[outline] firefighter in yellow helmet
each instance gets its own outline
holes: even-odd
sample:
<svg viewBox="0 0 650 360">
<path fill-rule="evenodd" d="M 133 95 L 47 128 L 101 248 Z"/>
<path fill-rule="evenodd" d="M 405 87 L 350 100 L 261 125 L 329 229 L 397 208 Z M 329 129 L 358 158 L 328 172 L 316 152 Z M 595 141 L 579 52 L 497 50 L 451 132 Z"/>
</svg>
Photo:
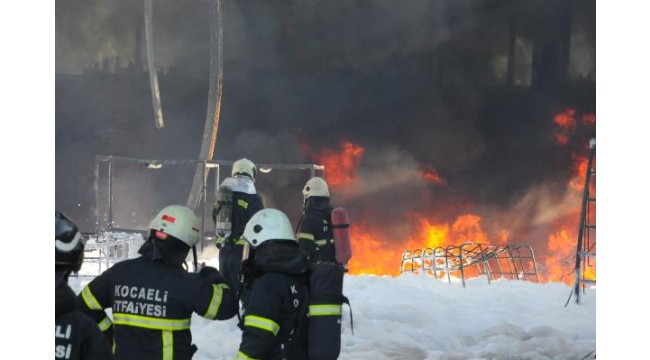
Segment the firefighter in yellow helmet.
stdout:
<svg viewBox="0 0 650 360">
<path fill-rule="evenodd" d="M 188 273 L 183 266 L 189 251 L 199 240 L 199 220 L 191 210 L 182 205 L 169 205 L 159 212 L 150 224 L 148 238 L 139 250 L 140 257 L 119 262 L 94 279 L 84 288 L 79 296 L 85 310 L 101 324 L 106 315 L 103 310 L 112 308 L 115 357 L 122 359 L 173 359 L 177 360 L 190 359 L 197 349 L 192 343 L 190 323 L 193 312 L 210 320 L 225 320 L 233 317 L 238 312 L 238 304 L 233 292 L 215 268 L 205 267 L 198 273 Z"/>
</svg>

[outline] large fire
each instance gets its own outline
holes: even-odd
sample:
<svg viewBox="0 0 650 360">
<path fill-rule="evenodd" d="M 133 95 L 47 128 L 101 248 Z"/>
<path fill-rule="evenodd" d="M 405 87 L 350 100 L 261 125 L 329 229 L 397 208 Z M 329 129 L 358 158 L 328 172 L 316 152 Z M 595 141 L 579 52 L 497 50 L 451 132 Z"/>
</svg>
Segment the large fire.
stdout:
<svg viewBox="0 0 650 360">
<path fill-rule="evenodd" d="M 351 214 L 351 229 L 353 256 L 348 265 L 350 274 L 399 275 L 402 256 L 405 250 L 444 247 L 470 242 L 497 245 L 509 244 L 511 240 L 519 244 L 526 243 L 524 238 L 511 239 L 511 228 L 492 223 L 487 229 L 480 214 L 470 212 L 453 216 L 444 216 L 409 212 L 405 209 L 403 218 L 394 220 L 409 229 L 400 238 L 362 220 L 370 218 L 379 210 L 368 205 L 362 214 Z M 537 261 L 540 281 L 561 281 L 572 285 L 575 265 L 575 257 L 582 197 L 589 149 L 585 146 L 584 151 L 572 154 L 572 176 L 567 180 L 565 200 L 552 206 L 551 211 L 561 214 L 546 223 L 547 244 L 543 247 L 533 248 Z M 327 149 L 313 156 L 318 162 L 326 166 L 325 177 L 332 191 L 342 190 L 345 185 L 362 183 L 358 177 L 358 170 L 364 154 L 364 148 L 345 139 L 337 150 Z M 553 137 L 563 150 L 571 141 L 573 133 L 578 126 L 595 126 L 595 114 L 584 114 L 579 118 L 581 122 L 576 121 L 576 109 L 568 108 L 552 117 L 557 129 Z M 430 164 L 417 168 L 423 181 L 448 186 L 447 182 Z M 595 266 L 590 266 L 584 271 L 587 276 L 595 279 Z M 595 183 L 590 189 L 595 195 Z M 595 259 L 590 259 L 590 265 L 595 265 Z M 595 212 L 589 216 L 595 220 Z"/>
<path fill-rule="evenodd" d="M 334 187 L 348 183 L 353 182 L 357 175 L 357 170 L 362 157 L 365 151 L 363 147 L 356 145 L 349 141 L 345 140 L 341 141 L 342 150 L 338 152 L 334 150 L 327 149 L 315 156 L 317 162 L 325 166 L 328 185 Z"/>
<path fill-rule="evenodd" d="M 426 214 L 411 214 L 409 218 L 412 225 L 412 234 L 405 235 L 404 239 L 397 241 L 378 231 L 369 231 L 368 227 L 360 225 L 352 225 L 353 249 L 353 257 L 349 264 L 349 273 L 354 274 L 399 275 L 402 254 L 405 249 L 416 249 L 444 247 L 451 245 L 459 245 L 468 242 L 491 243 L 495 244 L 502 243 L 507 240 L 508 235 L 507 231 L 498 231 L 496 238 L 491 241 L 481 225 L 481 216 L 474 214 L 466 214 L 456 217 L 454 221 L 436 223 L 429 220 Z"/>
<path fill-rule="evenodd" d="M 564 217 L 552 224 L 553 230 L 548 237 L 547 248 L 549 255 L 543 261 L 545 272 L 544 279 L 548 281 L 562 281 L 568 284 L 573 284 L 574 278 L 576 247 L 580 222 L 580 215 L 582 207 L 582 199 L 585 183 L 585 177 L 587 173 L 589 148 L 585 143 L 578 153 L 571 153 L 572 175 L 567 184 L 567 190 L 573 200 L 570 209 L 566 211 Z M 567 109 L 554 117 L 555 124 L 559 126 L 561 136 L 556 135 L 557 142 L 564 150 L 567 143 L 559 140 L 564 138 L 568 139 L 576 129 L 577 121 L 573 118 L 576 114 L 575 109 Z M 595 279 L 596 272 L 595 259 L 589 259 L 585 274 L 587 278 Z M 595 114 L 582 114 L 582 123 L 586 126 L 594 126 L 596 119 Z M 591 223 L 595 225 L 595 208 L 589 206 L 587 216 Z M 589 184 L 590 197 L 595 197 L 595 178 L 591 178 Z M 595 158 L 591 167 L 595 170 Z"/>
</svg>

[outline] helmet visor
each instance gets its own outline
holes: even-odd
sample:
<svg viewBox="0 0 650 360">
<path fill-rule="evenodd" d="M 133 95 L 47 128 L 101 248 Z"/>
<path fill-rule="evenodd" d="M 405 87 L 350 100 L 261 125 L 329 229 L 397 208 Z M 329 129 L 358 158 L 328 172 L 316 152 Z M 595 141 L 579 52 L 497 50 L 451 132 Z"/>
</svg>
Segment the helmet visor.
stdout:
<svg viewBox="0 0 650 360">
<path fill-rule="evenodd" d="M 58 239 L 55 239 L 55 245 L 56 249 L 62 252 L 71 252 L 75 250 L 82 250 L 86 243 L 87 239 L 83 237 L 80 232 L 75 232 L 73 237 L 68 243 Z M 75 231 L 72 228 L 71 231 Z"/>
</svg>

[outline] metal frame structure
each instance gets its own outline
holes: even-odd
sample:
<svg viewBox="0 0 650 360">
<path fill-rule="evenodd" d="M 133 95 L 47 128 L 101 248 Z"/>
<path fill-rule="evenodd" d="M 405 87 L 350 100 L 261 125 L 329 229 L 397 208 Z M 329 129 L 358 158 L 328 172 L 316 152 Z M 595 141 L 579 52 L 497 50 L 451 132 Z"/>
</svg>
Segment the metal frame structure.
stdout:
<svg viewBox="0 0 650 360">
<path fill-rule="evenodd" d="M 208 186 L 207 181 L 210 169 L 214 169 L 215 173 L 214 186 L 213 191 L 216 196 L 221 179 L 220 174 L 221 166 L 231 166 L 235 161 L 223 160 L 204 161 L 200 160 L 174 160 L 144 159 L 107 155 L 98 155 L 95 159 L 94 182 L 93 190 L 94 194 L 95 231 L 91 236 L 100 236 L 105 233 L 124 233 L 128 234 L 143 233 L 142 229 L 123 229 L 114 227 L 113 210 L 114 195 L 113 190 L 114 165 L 119 162 L 142 165 L 154 169 L 171 165 L 195 165 L 203 170 L 202 183 L 197 195 L 198 201 L 193 211 L 200 214 L 201 228 L 201 236 L 197 245 L 198 250 L 202 252 L 210 237 L 206 235 L 208 227 L 205 214 L 207 213 L 207 192 Z M 317 164 L 267 164 L 259 163 L 257 168 L 262 172 L 268 172 L 272 170 L 309 170 L 311 177 L 316 176 L 316 171 L 321 171 L 324 177 L 325 167 Z M 106 194 L 107 210 L 106 228 L 101 228 L 100 205 L 100 167 L 103 163 L 107 166 Z"/>
<path fill-rule="evenodd" d="M 596 231 L 595 219 L 591 222 L 590 214 L 595 212 L 596 199 L 595 194 L 591 194 L 591 185 L 595 178 L 596 172 L 595 167 L 596 145 L 596 138 L 590 140 L 589 146 L 590 150 L 585 177 L 579 228 L 578 235 L 576 255 L 574 290 L 577 305 L 581 303 L 581 287 L 584 294 L 586 285 L 595 285 L 597 280 L 585 278 L 586 268 L 595 266 L 594 260 L 596 257 L 596 240 L 591 236 L 591 231 Z M 568 304 L 570 297 L 566 305 Z"/>
<path fill-rule="evenodd" d="M 417 249 L 413 251 L 407 250 L 403 253 L 401 268 L 401 273 L 410 272 L 423 272 L 433 276 L 437 279 L 445 277 L 451 283 L 452 277 L 461 279 L 462 285 L 466 287 L 466 278 L 476 276 L 485 275 L 489 283 L 500 278 L 515 280 L 523 280 L 539 282 L 535 257 L 531 247 L 523 245 L 496 245 L 477 243 L 465 243 L 458 246 L 452 245 L 444 247 Z"/>
</svg>

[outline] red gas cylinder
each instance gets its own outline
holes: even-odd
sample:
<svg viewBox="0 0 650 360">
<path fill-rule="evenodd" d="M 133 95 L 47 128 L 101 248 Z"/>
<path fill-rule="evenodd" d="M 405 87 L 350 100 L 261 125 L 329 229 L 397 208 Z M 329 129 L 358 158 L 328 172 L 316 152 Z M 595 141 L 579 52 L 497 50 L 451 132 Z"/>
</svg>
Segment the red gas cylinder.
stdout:
<svg viewBox="0 0 650 360">
<path fill-rule="evenodd" d="M 334 242 L 336 259 L 339 264 L 346 265 L 352 256 L 352 252 L 350 240 L 350 234 L 348 214 L 346 208 L 338 207 L 332 210 L 331 215 Z"/>
</svg>

